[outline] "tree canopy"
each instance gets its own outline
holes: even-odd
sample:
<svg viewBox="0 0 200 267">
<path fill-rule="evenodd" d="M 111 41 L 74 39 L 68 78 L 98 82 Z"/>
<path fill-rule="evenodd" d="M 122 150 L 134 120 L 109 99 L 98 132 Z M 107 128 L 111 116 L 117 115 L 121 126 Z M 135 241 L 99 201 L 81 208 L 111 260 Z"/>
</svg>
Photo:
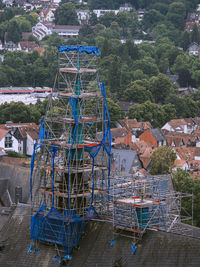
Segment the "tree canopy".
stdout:
<svg viewBox="0 0 200 267">
<path fill-rule="evenodd" d="M 173 166 L 174 162 L 176 158 L 176 153 L 169 147 L 164 146 L 160 146 L 154 151 L 153 152 L 151 156 L 151 168 L 150 173 L 154 175 L 161 174 L 165 174 L 170 173 Z"/>
</svg>

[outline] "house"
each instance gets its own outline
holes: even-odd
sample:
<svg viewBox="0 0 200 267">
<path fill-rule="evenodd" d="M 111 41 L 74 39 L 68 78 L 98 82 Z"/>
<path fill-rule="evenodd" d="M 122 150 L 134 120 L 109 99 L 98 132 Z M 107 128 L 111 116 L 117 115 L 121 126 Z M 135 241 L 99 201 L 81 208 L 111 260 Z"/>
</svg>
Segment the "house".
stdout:
<svg viewBox="0 0 200 267">
<path fill-rule="evenodd" d="M 32 155 L 34 143 L 36 142 L 38 135 L 39 131 L 39 127 L 34 123 L 16 123 L 8 122 L 5 124 L 1 124 L 0 127 L 0 131 L 7 131 L 14 139 L 12 149 L 9 149 L 24 154 L 30 156 Z"/>
<path fill-rule="evenodd" d="M 192 12 L 194 13 L 188 13 L 186 20 L 186 22 L 193 22 L 199 24 L 200 18 L 200 14 L 198 13 Z"/>
<path fill-rule="evenodd" d="M 145 151 L 147 148 L 153 148 L 153 146 L 142 140 L 143 141 L 137 141 L 132 144 L 131 145 L 131 149 L 135 150 L 139 155 L 142 155 Z"/>
<path fill-rule="evenodd" d="M 195 88 L 194 88 L 190 86 L 188 87 L 186 87 L 178 88 L 178 92 L 180 96 L 187 95 L 192 95 L 199 89 Z"/>
<path fill-rule="evenodd" d="M 39 130 L 38 126 L 34 123 L 28 123 L 26 124 L 19 124 L 15 131 L 14 130 L 14 135 L 18 141 L 19 145 L 19 153 L 21 153 L 26 155 L 31 156 L 33 152 L 33 148 L 38 136 Z"/>
<path fill-rule="evenodd" d="M 18 152 L 18 142 L 17 140 L 11 132 L 12 131 L 8 130 L 0 128 L 0 148 L 6 151 L 11 150 L 17 152 Z"/>
<path fill-rule="evenodd" d="M 54 13 L 56 9 L 54 6 L 54 8 L 48 7 L 47 8 L 43 8 L 40 12 L 39 16 L 40 18 L 40 22 L 53 22 L 55 18 Z"/>
<path fill-rule="evenodd" d="M 133 10 L 133 6 L 129 3 L 125 3 L 125 4 L 120 6 L 119 11 L 124 11 L 129 12 Z"/>
<path fill-rule="evenodd" d="M 194 146 L 194 147 L 199 145 L 199 139 L 198 135 L 192 134 L 179 133 L 175 132 L 171 132 L 164 130 L 162 130 L 162 131 L 166 138 L 168 146 L 173 147 L 180 147 L 185 145 L 186 146 Z"/>
<path fill-rule="evenodd" d="M 137 16 L 139 21 L 141 21 L 143 18 L 146 12 L 146 10 L 145 9 L 141 9 L 141 8 L 137 10 Z"/>
<path fill-rule="evenodd" d="M 148 171 L 150 171 L 151 165 L 151 156 L 153 152 L 153 151 L 152 147 L 149 147 L 144 150 L 144 151 L 139 157 L 142 163 L 144 169 Z"/>
<path fill-rule="evenodd" d="M 76 38 L 78 37 L 80 28 L 81 28 L 80 26 L 68 25 L 56 25 L 52 28 L 52 32 L 57 33 L 63 40 L 67 40 L 71 37 Z"/>
<path fill-rule="evenodd" d="M 36 47 L 39 47 L 37 43 L 34 41 L 21 41 L 20 43 L 19 41 L 19 46 L 20 50 L 21 50 L 25 52 L 29 52 L 33 51 Z"/>
<path fill-rule="evenodd" d="M 164 130 L 164 129 L 171 132 L 176 132 L 181 133 L 190 134 L 196 129 L 197 125 L 194 119 L 190 118 L 186 118 L 184 119 L 175 119 L 168 122 L 162 127 L 162 130 Z"/>
<path fill-rule="evenodd" d="M 77 10 L 77 17 L 80 24 L 88 24 L 89 18 L 90 20 L 90 16 L 89 12 L 83 10 L 79 10 L 78 12 Z"/>
<path fill-rule="evenodd" d="M 46 36 L 52 34 L 52 32 L 53 24 L 51 23 L 45 23 L 39 22 L 33 27 L 32 28 L 32 35 L 36 37 L 39 41 L 43 39 Z"/>
<path fill-rule="evenodd" d="M 126 118 L 122 120 L 119 120 L 117 123 L 117 127 L 120 128 L 124 127 L 128 130 L 131 131 L 132 135 L 132 142 L 136 142 L 138 139 L 139 135 L 143 132 L 148 129 L 151 129 L 152 127 L 150 123 L 151 122 L 138 122 L 137 119 L 130 119 Z"/>
<path fill-rule="evenodd" d="M 99 9 L 95 9 L 94 8 L 93 13 L 97 14 L 96 15 L 98 19 L 99 17 L 104 15 L 105 13 L 110 12 L 114 12 L 115 15 L 117 15 L 119 11 L 120 10 L 107 10 Z"/>
<path fill-rule="evenodd" d="M 129 145 L 132 143 L 132 135 L 131 131 L 130 131 L 127 129 L 123 127 L 124 128 L 112 128 L 111 131 L 112 141 L 113 143 Z"/>
<path fill-rule="evenodd" d="M 189 164 L 185 161 L 187 160 L 180 160 L 176 159 L 174 163 L 174 166 L 172 170 L 175 171 L 177 171 L 178 167 L 179 168 L 183 170 L 189 170 Z"/>
<path fill-rule="evenodd" d="M 194 22 L 186 22 L 185 29 L 186 30 L 190 32 L 192 32 L 194 24 L 196 23 Z"/>
<path fill-rule="evenodd" d="M 167 142 L 165 137 L 160 128 L 156 128 L 154 129 L 149 129 L 145 131 L 139 136 L 139 140 L 142 141 L 142 140 L 150 144 L 155 148 L 159 147 L 160 146 L 167 146 Z"/>
<path fill-rule="evenodd" d="M 200 47 L 197 43 L 193 42 L 193 43 L 189 45 L 189 55 L 192 56 L 192 55 L 197 56 L 199 55 L 199 51 Z"/>
<path fill-rule="evenodd" d="M 14 43 L 15 42 L 10 41 L 6 42 L 5 40 L 4 49 L 4 50 L 9 51 L 16 51 L 20 50 L 20 49 L 19 45 Z"/>
</svg>

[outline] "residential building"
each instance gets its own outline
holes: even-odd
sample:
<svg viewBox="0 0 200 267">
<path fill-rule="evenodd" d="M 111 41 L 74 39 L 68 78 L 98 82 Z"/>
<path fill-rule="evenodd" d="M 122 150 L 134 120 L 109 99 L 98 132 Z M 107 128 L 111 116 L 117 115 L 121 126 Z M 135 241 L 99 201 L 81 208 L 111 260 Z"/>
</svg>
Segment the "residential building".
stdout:
<svg viewBox="0 0 200 267">
<path fill-rule="evenodd" d="M 124 128 L 112 128 L 111 130 L 112 142 L 117 144 L 121 144 L 130 145 L 132 144 L 132 135 L 131 131 L 130 131 L 127 129 L 123 127 Z"/>
<path fill-rule="evenodd" d="M 14 42 L 10 41 L 7 42 L 6 41 L 3 47 L 4 50 L 9 51 L 16 51 L 20 50 L 19 44 L 15 44 Z"/>
<path fill-rule="evenodd" d="M 154 129 L 149 129 L 145 131 L 139 136 L 139 140 L 142 141 L 142 140 L 152 145 L 152 147 L 156 148 L 160 146 L 167 146 L 167 142 L 165 137 L 160 128 L 156 128 Z"/>
<path fill-rule="evenodd" d="M 29 52 L 33 51 L 36 47 L 39 47 L 37 43 L 34 41 L 21 41 L 23 42 L 19 42 L 19 46 L 20 50 L 24 51 L 25 52 Z"/>
<path fill-rule="evenodd" d="M 137 119 L 130 119 L 126 118 L 122 120 L 119 120 L 117 123 L 117 127 L 120 128 L 124 127 L 128 130 L 131 131 L 132 135 L 132 142 L 136 142 L 138 139 L 139 135 L 143 132 L 148 129 L 151 129 L 152 127 L 150 123 L 151 122 L 138 122 Z"/>
<path fill-rule="evenodd" d="M 77 17 L 80 24 L 88 24 L 88 23 L 90 16 L 89 12 L 83 10 L 79 10 L 78 12 L 77 10 Z"/>
<path fill-rule="evenodd" d="M 51 8 L 53 7 L 46 7 L 48 8 L 43 8 L 40 12 L 39 16 L 40 18 L 40 22 L 53 22 L 55 18 L 54 13 L 56 9 L 55 7 Z"/>
<path fill-rule="evenodd" d="M 45 23 L 39 22 L 33 27 L 32 28 L 32 35 L 36 37 L 39 41 L 43 39 L 46 36 L 52 34 L 52 32 L 53 24 L 49 23 Z"/>
<path fill-rule="evenodd" d="M 0 128 L 0 148 L 6 151 L 11 150 L 17 152 L 18 152 L 18 142 L 17 140 L 11 132 L 10 130 L 5 130 L 7 129 Z"/>
<path fill-rule="evenodd" d="M 183 170 L 187 170 L 186 171 L 190 169 L 190 167 L 188 163 L 187 164 L 186 160 L 182 160 L 176 159 L 174 163 L 173 171 L 177 171 L 178 168 Z"/>
<path fill-rule="evenodd" d="M 99 9 L 95 9 L 94 8 L 93 13 L 95 13 L 97 16 L 98 19 L 99 17 L 104 15 L 105 13 L 110 12 L 114 12 L 116 16 L 118 14 L 119 10 L 107 10 Z"/>
<path fill-rule="evenodd" d="M 192 56 L 192 55 L 197 56 L 199 55 L 199 52 L 200 46 L 196 43 L 195 42 L 189 45 L 189 55 Z"/>
<path fill-rule="evenodd" d="M 162 127 L 162 130 L 164 130 L 164 129 L 171 132 L 176 132 L 180 133 L 191 134 L 197 128 L 197 124 L 195 120 L 196 119 L 190 118 L 187 118 L 183 119 L 175 119 L 168 122 Z"/>
<path fill-rule="evenodd" d="M 81 28 L 80 26 L 68 25 L 56 25 L 52 28 L 52 32 L 54 32 L 58 34 L 63 40 L 67 40 L 71 37 L 76 38 L 78 37 L 80 28 Z"/>
<path fill-rule="evenodd" d="M 193 22 L 199 24 L 200 20 L 200 14 L 198 13 L 192 12 L 194 13 L 188 13 L 186 20 L 186 22 Z"/>
<path fill-rule="evenodd" d="M 120 6 L 119 11 L 124 11 L 129 12 L 133 10 L 133 6 L 129 3 L 125 3 L 125 4 Z"/>
<path fill-rule="evenodd" d="M 30 156 L 32 155 L 34 143 L 36 142 L 38 135 L 39 131 L 39 127 L 34 123 L 16 123 L 8 122 L 5 124 L 1 124 L 0 126 L 0 130 L 5 137 L 8 137 L 3 141 L 5 144 L 4 148 L 0 142 L 0 147 L 3 147 L 6 151 L 6 149 L 13 150 L 20 153 Z"/>
<path fill-rule="evenodd" d="M 188 148 L 189 146 L 198 147 L 200 144 L 199 135 L 197 134 L 187 134 L 183 133 L 171 132 L 164 130 L 162 131 L 166 138 L 168 146 L 175 147 L 187 146 Z"/>
<path fill-rule="evenodd" d="M 192 32 L 194 24 L 197 24 L 194 22 L 186 22 L 185 29 L 185 30 L 189 30 L 187 31 Z"/>
<path fill-rule="evenodd" d="M 140 22 L 143 18 L 146 12 L 146 10 L 144 9 L 138 9 L 137 12 L 138 19 Z"/>
</svg>

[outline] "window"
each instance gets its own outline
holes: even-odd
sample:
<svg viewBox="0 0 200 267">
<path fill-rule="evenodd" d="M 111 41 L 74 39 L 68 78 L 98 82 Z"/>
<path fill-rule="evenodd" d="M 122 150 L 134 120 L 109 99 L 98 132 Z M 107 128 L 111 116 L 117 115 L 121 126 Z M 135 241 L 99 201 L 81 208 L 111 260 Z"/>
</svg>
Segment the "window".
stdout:
<svg viewBox="0 0 200 267">
<path fill-rule="evenodd" d="M 12 136 L 6 136 L 5 139 L 5 148 L 11 148 L 12 146 L 13 141 L 12 140 Z"/>
</svg>

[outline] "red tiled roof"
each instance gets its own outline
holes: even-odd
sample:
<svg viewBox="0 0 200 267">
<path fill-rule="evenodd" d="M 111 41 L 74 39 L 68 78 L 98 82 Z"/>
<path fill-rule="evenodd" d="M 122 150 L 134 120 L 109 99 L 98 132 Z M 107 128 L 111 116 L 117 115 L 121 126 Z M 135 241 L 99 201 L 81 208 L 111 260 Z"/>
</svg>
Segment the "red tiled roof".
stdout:
<svg viewBox="0 0 200 267">
<path fill-rule="evenodd" d="M 152 127 L 150 123 L 151 122 L 138 122 L 137 119 L 127 119 L 127 118 L 123 120 L 119 120 L 119 122 L 122 126 L 127 128 L 132 131 L 136 129 L 146 130 L 147 129 L 151 129 Z"/>
<path fill-rule="evenodd" d="M 128 133 L 127 129 L 123 128 L 111 128 L 111 134 L 112 138 L 117 138 L 126 136 Z"/>
<path fill-rule="evenodd" d="M 183 167 L 186 162 L 185 160 L 180 160 L 176 159 L 174 163 L 174 166 L 177 167 Z"/>
<path fill-rule="evenodd" d="M 79 26 L 69 25 L 56 25 L 52 28 L 54 29 L 58 29 L 57 30 L 61 29 L 66 30 L 64 29 L 69 30 L 67 29 L 72 30 L 70 29 L 74 30 L 78 30 L 82 27 Z"/>
<path fill-rule="evenodd" d="M 9 131 L 4 129 L 0 129 L 0 140 L 2 140 L 6 135 Z"/>
</svg>

